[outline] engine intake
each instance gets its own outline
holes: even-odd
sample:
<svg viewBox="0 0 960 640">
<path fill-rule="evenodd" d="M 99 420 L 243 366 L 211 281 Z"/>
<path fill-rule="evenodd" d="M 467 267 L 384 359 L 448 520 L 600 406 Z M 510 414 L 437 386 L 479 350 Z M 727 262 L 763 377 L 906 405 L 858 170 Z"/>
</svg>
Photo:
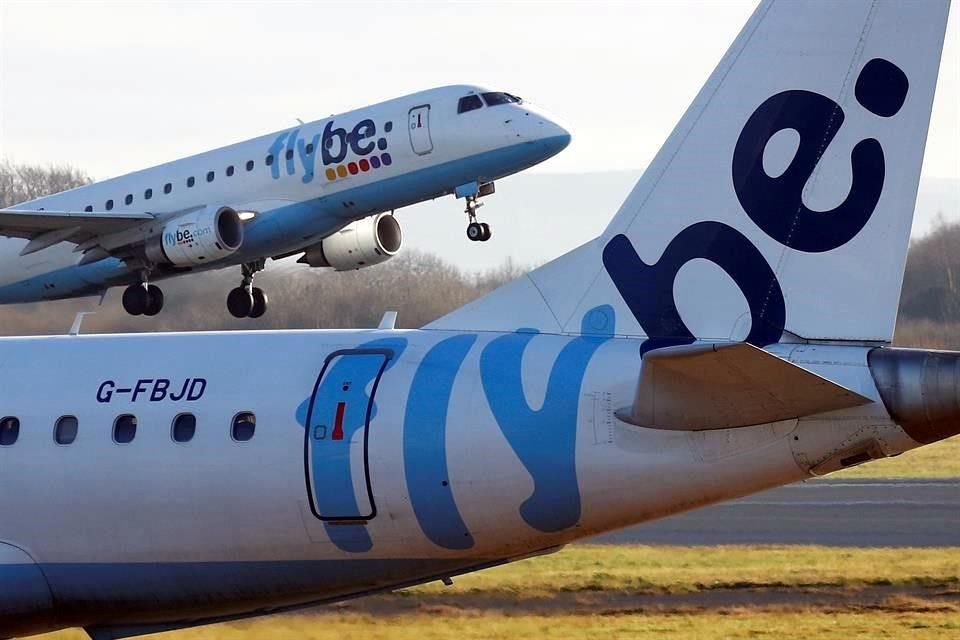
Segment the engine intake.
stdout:
<svg viewBox="0 0 960 640">
<path fill-rule="evenodd" d="M 337 271 L 354 270 L 381 263 L 396 255 L 402 245 L 402 231 L 396 218 L 391 213 L 380 213 L 354 222 L 335 233 L 325 238 L 319 243 L 308 248 L 298 262 L 307 264 L 312 267 L 331 267 Z"/>
<path fill-rule="evenodd" d="M 152 262 L 158 264 L 171 264 L 177 266 L 191 266 L 210 263 L 228 256 L 236 252 L 242 244 L 244 235 L 243 224 L 237 212 L 232 207 L 223 206 L 205 208 L 174 218 L 165 224 L 160 234 L 149 239 L 145 247 L 147 258 Z"/>
</svg>

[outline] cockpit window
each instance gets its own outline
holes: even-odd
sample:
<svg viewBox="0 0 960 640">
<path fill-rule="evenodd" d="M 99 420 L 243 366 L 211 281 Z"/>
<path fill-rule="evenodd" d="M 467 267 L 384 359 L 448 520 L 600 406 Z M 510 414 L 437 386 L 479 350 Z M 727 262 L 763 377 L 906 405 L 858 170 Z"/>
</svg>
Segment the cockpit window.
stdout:
<svg viewBox="0 0 960 640">
<path fill-rule="evenodd" d="M 468 95 L 459 99 L 457 113 L 460 114 L 477 109 L 482 108 L 483 104 L 479 96 L 475 95 Z"/>
<path fill-rule="evenodd" d="M 488 92 L 481 95 L 488 106 L 493 106 L 511 103 L 520 103 L 521 99 L 508 93 L 500 92 Z"/>
</svg>

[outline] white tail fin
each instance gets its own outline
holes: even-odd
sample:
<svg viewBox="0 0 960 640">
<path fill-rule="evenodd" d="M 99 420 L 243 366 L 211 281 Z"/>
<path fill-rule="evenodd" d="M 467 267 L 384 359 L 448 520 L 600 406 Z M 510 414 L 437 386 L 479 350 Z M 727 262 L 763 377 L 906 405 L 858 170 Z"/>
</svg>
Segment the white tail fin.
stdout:
<svg viewBox="0 0 960 640">
<path fill-rule="evenodd" d="M 528 326 L 549 332 L 609 332 L 609 313 L 590 312 L 608 304 L 614 312 L 617 334 L 649 336 L 644 349 L 701 340 L 745 340 L 759 346 L 779 341 L 785 332 L 809 339 L 888 341 L 892 338 L 920 172 L 950 1 L 849 0 L 842 2 L 769 0 L 757 9 L 602 236 L 427 327 L 506 331 Z"/>
</svg>

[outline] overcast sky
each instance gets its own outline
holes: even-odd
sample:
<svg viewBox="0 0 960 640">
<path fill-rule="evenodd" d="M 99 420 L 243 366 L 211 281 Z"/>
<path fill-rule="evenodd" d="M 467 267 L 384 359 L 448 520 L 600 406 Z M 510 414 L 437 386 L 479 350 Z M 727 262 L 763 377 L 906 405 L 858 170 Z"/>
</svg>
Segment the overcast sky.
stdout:
<svg viewBox="0 0 960 640">
<path fill-rule="evenodd" d="M 306 121 L 433 86 L 455 83 L 480 83 L 523 96 L 561 117 L 575 135 L 573 145 L 537 170 L 552 172 L 642 168 L 647 164 L 756 5 L 753 0 L 695 2 L 465 3 L 114 2 L 110 3 L 0 0 L 0 156 L 18 162 L 65 162 L 84 169 L 97 178 L 106 178 L 290 126 L 299 118 Z M 925 177 L 960 178 L 960 26 L 954 9 L 950 22 L 924 167 Z"/>
</svg>

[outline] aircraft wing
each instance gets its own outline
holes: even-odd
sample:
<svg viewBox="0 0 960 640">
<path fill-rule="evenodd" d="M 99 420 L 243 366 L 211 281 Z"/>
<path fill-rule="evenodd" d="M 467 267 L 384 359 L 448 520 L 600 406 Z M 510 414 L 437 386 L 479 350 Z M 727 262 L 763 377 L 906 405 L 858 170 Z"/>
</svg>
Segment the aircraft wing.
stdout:
<svg viewBox="0 0 960 640">
<path fill-rule="evenodd" d="M 64 241 L 80 243 L 93 237 L 111 234 L 125 230 L 155 219 L 153 214 L 145 212 L 117 212 L 36 211 L 12 209 L 0 209 L 0 236 L 23 238 L 32 241 L 21 251 L 21 255 L 26 255 Z"/>
<path fill-rule="evenodd" d="M 867 404 L 872 400 L 799 366 L 747 343 L 706 343 L 656 349 L 645 354 L 633 406 L 616 412 L 620 419 L 638 426 L 674 430 L 714 430 L 762 424 Z"/>
</svg>

